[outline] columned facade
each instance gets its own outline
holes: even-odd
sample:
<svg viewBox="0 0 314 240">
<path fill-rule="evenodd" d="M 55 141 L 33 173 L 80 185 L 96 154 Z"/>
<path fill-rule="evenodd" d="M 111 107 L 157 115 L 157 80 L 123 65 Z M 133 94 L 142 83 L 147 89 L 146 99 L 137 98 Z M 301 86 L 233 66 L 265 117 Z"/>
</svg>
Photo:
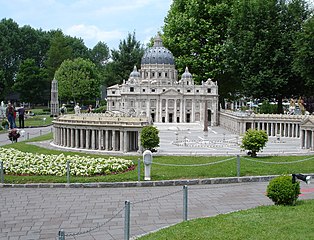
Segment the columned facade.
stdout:
<svg viewBox="0 0 314 240">
<path fill-rule="evenodd" d="M 311 142 L 312 137 L 308 137 L 309 135 L 312 136 L 310 131 L 313 131 L 314 125 L 313 128 L 307 129 L 304 124 L 305 119 L 313 119 L 313 116 L 295 115 L 269 114 L 248 114 L 222 110 L 219 114 L 220 114 L 219 122 L 220 126 L 236 134 L 240 135 L 245 133 L 248 129 L 252 129 L 263 130 L 270 136 L 277 137 L 302 138 L 301 134 L 306 135 L 309 140 L 307 142 Z M 301 124 L 304 128 L 301 132 Z M 305 142 L 303 146 L 306 146 Z"/>
<path fill-rule="evenodd" d="M 308 149 L 314 151 L 314 117 L 311 118 L 309 117 L 302 122 L 301 127 L 301 148 Z"/>
<path fill-rule="evenodd" d="M 97 150 L 127 152 L 133 152 L 141 149 L 140 142 L 140 134 L 143 127 L 149 124 L 147 118 L 123 117 L 110 117 L 105 114 L 80 114 L 78 115 L 63 115 L 53 122 L 54 129 L 53 144 L 61 146 L 71 148 Z"/>
</svg>

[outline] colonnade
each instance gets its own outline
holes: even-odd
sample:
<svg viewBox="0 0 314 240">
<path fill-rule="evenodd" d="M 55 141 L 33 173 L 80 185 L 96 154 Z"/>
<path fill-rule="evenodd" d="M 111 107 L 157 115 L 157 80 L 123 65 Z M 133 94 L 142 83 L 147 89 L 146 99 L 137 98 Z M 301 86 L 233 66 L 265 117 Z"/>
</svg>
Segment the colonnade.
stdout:
<svg viewBox="0 0 314 240">
<path fill-rule="evenodd" d="M 101 129 L 73 128 L 67 127 L 55 126 L 54 131 L 54 144 L 65 147 L 77 148 L 97 150 L 113 151 L 117 151 L 126 152 L 135 151 L 139 150 L 140 140 L 140 135 L 138 131 L 134 131 L 107 129 Z"/>
<path fill-rule="evenodd" d="M 140 135 L 142 128 L 148 124 L 148 121 L 145 117 L 145 119 L 117 117 L 110 117 L 110 118 L 95 114 L 92 115 L 84 114 L 78 115 L 65 115 L 58 118 L 57 120 L 53 121 L 54 129 L 53 143 L 59 146 L 71 148 L 96 150 L 130 152 L 141 150 Z"/>
<path fill-rule="evenodd" d="M 314 129 L 309 130 L 305 129 L 302 129 L 301 132 L 301 148 L 309 149 L 314 150 Z"/>
<path fill-rule="evenodd" d="M 282 137 L 299 138 L 300 136 L 300 123 L 290 122 L 289 123 L 285 122 L 273 122 L 263 121 L 259 121 L 257 122 L 245 123 L 247 124 L 246 131 L 250 128 L 260 130 L 264 130 L 268 135 L 269 136 L 278 136 Z"/>
<path fill-rule="evenodd" d="M 295 138 L 299 138 L 302 121 L 304 120 L 304 116 L 291 115 L 271 114 L 250 114 L 240 113 L 229 111 L 221 111 L 219 121 L 221 127 L 223 127 L 232 132 L 240 135 L 245 133 L 249 129 L 264 130 L 268 136 L 275 136 Z"/>
</svg>

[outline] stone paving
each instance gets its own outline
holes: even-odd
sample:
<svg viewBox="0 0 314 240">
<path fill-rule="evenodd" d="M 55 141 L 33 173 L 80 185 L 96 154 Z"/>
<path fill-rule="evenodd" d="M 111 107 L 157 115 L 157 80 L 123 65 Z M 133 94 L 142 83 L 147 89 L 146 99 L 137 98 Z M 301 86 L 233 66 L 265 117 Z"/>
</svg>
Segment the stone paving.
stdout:
<svg viewBox="0 0 314 240">
<path fill-rule="evenodd" d="M 28 185 L 17 187 L 0 187 L 0 239 L 15 240 L 56 239 L 59 229 L 64 229 L 66 234 L 74 233 L 74 236 L 66 236 L 66 239 L 110 239 L 124 239 L 124 207 L 126 199 L 131 202 L 131 221 L 130 236 L 135 237 L 183 221 L 183 195 L 182 186 L 144 187 L 119 188 L 115 187 L 97 188 L 88 187 L 82 188 L 74 188 L 63 185 L 57 188 L 52 186 L 46 187 Z M 246 183 L 220 184 L 188 185 L 188 219 L 211 216 L 273 203 L 264 195 L 268 182 L 250 182 Z M 172 144 L 176 137 L 189 139 L 202 138 L 203 133 L 198 125 L 163 125 L 160 129 L 161 142 L 159 152 L 166 154 L 172 154 L 210 155 L 208 151 L 219 154 L 226 150 L 222 147 L 215 150 L 208 148 L 197 148 L 190 146 L 179 146 Z M 263 154 L 310 154 L 300 149 L 297 140 L 282 139 L 277 143 L 276 139 L 265 148 Z M 220 138 L 231 139 L 236 137 L 220 128 L 211 128 L 208 134 L 215 141 Z M 302 194 L 299 199 L 314 199 L 314 184 L 306 185 L 301 182 Z M 50 131 L 50 127 L 37 129 L 26 129 L 30 136 L 37 136 L 46 131 Z M 8 143 L 5 135 L 0 134 L 0 146 Z M 239 148 L 234 148 L 232 154 L 241 153 Z"/>
<path fill-rule="evenodd" d="M 137 236 L 171 225 L 181 222 L 183 218 L 183 194 L 182 187 L 175 186 L 170 187 L 122 188 L 18 188 L 0 188 L 0 200 L 1 204 L 0 219 L 0 239 L 17 240 L 44 239 L 55 239 L 59 230 L 63 228 L 66 234 L 83 232 L 102 224 L 102 226 L 88 233 L 71 236 L 67 236 L 66 239 L 124 239 L 124 205 L 126 200 L 131 201 L 131 213 L 130 236 Z M 263 183 L 245 183 L 193 186 L 188 186 L 188 219 L 211 216 L 272 203 L 265 195 L 267 183 Z M 308 199 L 313 198 L 314 188 L 301 183 L 304 194 L 300 199 Z"/>
</svg>

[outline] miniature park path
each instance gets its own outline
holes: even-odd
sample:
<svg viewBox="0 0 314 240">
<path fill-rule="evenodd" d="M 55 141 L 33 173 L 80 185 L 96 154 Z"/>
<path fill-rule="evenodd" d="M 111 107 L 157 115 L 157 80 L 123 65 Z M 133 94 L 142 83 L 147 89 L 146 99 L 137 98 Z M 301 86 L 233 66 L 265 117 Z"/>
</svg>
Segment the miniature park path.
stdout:
<svg viewBox="0 0 314 240">
<path fill-rule="evenodd" d="M 183 195 L 182 186 L 165 186 L 161 187 L 99 188 L 51 187 L 12 187 L 5 187 L 0 185 L 0 240 L 19 240 L 56 239 L 59 230 L 63 228 L 66 234 L 75 233 L 74 236 L 68 236 L 64 239 L 90 240 L 110 239 L 124 239 L 124 207 L 126 199 L 131 202 L 131 211 L 130 234 L 133 238 L 164 227 L 181 222 L 183 218 Z M 210 216 L 273 203 L 264 195 L 268 182 L 250 182 L 248 183 L 193 185 L 188 185 L 188 219 Z M 313 184 L 308 185 L 301 183 L 301 194 L 300 199 L 314 199 L 314 194 Z M 3 134 L 0 134 L 0 146 L 4 139 Z M 31 137 L 39 130 L 33 129 Z M 50 131 L 50 127 L 41 129 L 44 131 Z"/>
</svg>

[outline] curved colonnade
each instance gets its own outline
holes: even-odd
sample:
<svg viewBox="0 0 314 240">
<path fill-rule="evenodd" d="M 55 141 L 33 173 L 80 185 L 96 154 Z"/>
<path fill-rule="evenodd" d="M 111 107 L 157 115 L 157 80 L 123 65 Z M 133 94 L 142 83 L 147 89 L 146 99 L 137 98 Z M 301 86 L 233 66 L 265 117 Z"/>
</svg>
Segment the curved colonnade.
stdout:
<svg viewBox="0 0 314 240">
<path fill-rule="evenodd" d="M 54 130 L 53 143 L 58 146 L 81 149 L 86 149 L 110 151 L 129 152 L 137 151 L 141 149 L 140 142 L 140 134 L 143 127 L 149 125 L 149 122 L 147 118 L 106 116 L 105 114 L 100 114 L 94 113 L 92 114 L 79 114 L 77 115 L 71 114 L 60 116 L 55 120 L 53 122 Z"/>
</svg>

